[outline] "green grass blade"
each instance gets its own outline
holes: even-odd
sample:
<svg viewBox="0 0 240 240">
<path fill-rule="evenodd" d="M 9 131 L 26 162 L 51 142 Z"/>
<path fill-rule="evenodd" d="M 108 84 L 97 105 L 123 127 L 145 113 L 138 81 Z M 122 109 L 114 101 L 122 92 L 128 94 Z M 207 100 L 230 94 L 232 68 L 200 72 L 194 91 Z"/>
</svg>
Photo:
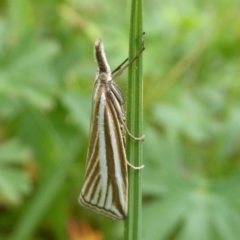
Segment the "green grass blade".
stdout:
<svg viewBox="0 0 240 240">
<path fill-rule="evenodd" d="M 131 133 L 136 136 L 142 136 L 142 85 L 142 65 L 141 56 L 129 67 L 128 84 L 127 107 L 127 125 Z M 141 170 L 136 170 L 130 169 L 129 174 L 129 190 L 128 217 L 125 222 L 125 240 L 141 240 L 141 210 L 142 206 L 141 179 Z M 142 44 L 142 0 L 132 0 L 131 10 L 130 35 L 129 58 L 130 59 L 137 55 L 141 48 Z M 127 142 L 126 146 L 127 156 L 129 161 L 136 166 L 140 166 L 142 163 L 142 141 L 134 141 L 127 136 Z"/>
</svg>

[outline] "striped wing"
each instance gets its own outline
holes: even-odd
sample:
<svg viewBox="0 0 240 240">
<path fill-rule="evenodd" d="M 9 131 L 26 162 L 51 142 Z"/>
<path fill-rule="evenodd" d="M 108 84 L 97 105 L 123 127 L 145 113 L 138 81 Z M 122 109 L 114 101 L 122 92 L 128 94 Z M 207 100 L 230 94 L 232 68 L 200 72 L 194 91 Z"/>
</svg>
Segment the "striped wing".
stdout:
<svg viewBox="0 0 240 240">
<path fill-rule="evenodd" d="M 116 220 L 121 220 L 125 218 L 127 214 L 128 185 L 127 174 L 127 161 L 125 152 L 124 139 L 123 139 L 121 122 L 123 121 L 124 114 L 122 109 L 123 97 L 120 90 L 116 84 L 111 82 L 109 83 L 96 82 L 94 94 L 93 98 L 92 119 L 90 137 L 90 145 L 88 150 L 87 167 L 83 188 L 79 197 L 79 202 L 83 205 L 102 214 L 109 216 Z"/>
</svg>

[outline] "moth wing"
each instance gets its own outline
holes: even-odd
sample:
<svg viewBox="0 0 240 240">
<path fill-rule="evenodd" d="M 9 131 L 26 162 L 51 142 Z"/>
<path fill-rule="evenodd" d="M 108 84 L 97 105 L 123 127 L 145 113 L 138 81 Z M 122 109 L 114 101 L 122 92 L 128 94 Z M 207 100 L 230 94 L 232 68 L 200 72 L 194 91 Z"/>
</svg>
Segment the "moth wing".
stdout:
<svg viewBox="0 0 240 240">
<path fill-rule="evenodd" d="M 90 140 L 87 159 L 87 168 L 83 186 L 81 193 L 79 197 L 79 202 L 83 205 L 104 215 L 109 216 L 117 220 L 121 220 L 125 218 L 127 214 L 128 184 L 127 175 L 127 162 L 122 131 L 122 126 L 120 117 L 122 116 L 121 105 L 114 95 L 112 91 L 107 91 L 106 86 L 100 83 L 99 87 L 97 87 L 97 93 L 94 98 L 92 110 L 92 117 L 90 135 Z"/>
</svg>

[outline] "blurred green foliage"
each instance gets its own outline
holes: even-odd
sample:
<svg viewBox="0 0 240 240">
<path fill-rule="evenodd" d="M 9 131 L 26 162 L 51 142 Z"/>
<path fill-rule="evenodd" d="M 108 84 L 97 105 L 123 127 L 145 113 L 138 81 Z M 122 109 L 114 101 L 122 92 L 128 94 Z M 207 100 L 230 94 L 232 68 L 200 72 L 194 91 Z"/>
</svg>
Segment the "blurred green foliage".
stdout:
<svg viewBox="0 0 240 240">
<path fill-rule="evenodd" d="M 101 37 L 104 42 L 109 61 L 113 69 L 127 56 L 130 7 L 130 1 L 93 1 L 59 0 L 45 1 L 16 0 L 0 2 L 0 239 L 24 240 L 29 239 L 86 239 L 91 235 L 98 239 L 122 239 L 122 223 L 117 223 L 84 209 L 78 205 L 77 200 L 82 184 L 84 173 L 90 115 L 91 95 L 96 67 L 92 54 L 92 49 L 95 38 Z M 237 240 L 240 235 L 240 70 L 240 19 L 239 15 L 240 7 L 238 1 L 230 0 L 208 1 L 204 0 L 180 1 L 150 1 L 144 1 L 144 24 L 146 48 L 143 65 L 144 81 L 144 131 L 146 138 L 144 145 L 143 196 L 143 240 Z M 126 93 L 126 73 L 116 80 Z"/>
</svg>

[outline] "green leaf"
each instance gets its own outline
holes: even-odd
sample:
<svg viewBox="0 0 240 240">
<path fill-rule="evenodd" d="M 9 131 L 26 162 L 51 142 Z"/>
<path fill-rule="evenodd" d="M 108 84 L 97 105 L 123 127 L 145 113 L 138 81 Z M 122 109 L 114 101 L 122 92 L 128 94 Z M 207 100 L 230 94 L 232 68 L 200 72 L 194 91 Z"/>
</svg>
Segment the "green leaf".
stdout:
<svg viewBox="0 0 240 240">
<path fill-rule="evenodd" d="M 69 117 L 73 122 L 78 124 L 82 131 L 87 135 L 89 131 L 89 126 L 91 115 L 90 111 L 91 105 L 90 107 L 91 103 L 90 98 L 82 94 L 71 92 L 66 92 L 62 97 L 62 101 L 66 108 L 68 109 L 69 113 Z"/>
<path fill-rule="evenodd" d="M 0 145 L 0 166 L 3 166 L 3 164 L 10 164 L 14 163 L 19 164 L 25 164 L 28 160 L 30 156 L 30 152 L 21 142 L 16 139 L 12 139 L 5 142 Z"/>
<path fill-rule="evenodd" d="M 21 143 L 15 139 L 7 142 L 1 145 L 0 146 L 0 201 L 6 204 L 18 204 L 22 202 L 23 196 L 27 194 L 31 189 L 31 181 L 26 171 L 24 168 L 28 161 L 30 156 L 30 151 L 25 147 Z"/>
</svg>

